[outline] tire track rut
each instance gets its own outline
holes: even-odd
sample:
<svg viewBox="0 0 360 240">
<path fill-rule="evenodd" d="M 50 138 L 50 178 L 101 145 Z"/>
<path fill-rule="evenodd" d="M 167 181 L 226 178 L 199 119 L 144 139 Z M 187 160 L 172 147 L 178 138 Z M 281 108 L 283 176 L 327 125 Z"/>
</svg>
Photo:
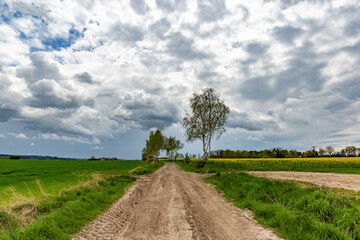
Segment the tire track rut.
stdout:
<svg viewBox="0 0 360 240">
<path fill-rule="evenodd" d="M 89 240 L 102 239 L 106 240 L 139 239 L 194 239 L 198 240 L 213 239 L 280 239 L 270 230 L 263 227 L 254 220 L 250 211 L 238 209 L 221 197 L 214 187 L 207 184 L 202 181 L 203 176 L 195 173 L 184 172 L 175 163 L 166 163 L 165 166 L 151 175 L 142 177 L 131 187 L 127 190 L 123 197 L 116 202 L 108 209 L 88 224 L 77 234 L 73 236 L 72 240 Z"/>
</svg>

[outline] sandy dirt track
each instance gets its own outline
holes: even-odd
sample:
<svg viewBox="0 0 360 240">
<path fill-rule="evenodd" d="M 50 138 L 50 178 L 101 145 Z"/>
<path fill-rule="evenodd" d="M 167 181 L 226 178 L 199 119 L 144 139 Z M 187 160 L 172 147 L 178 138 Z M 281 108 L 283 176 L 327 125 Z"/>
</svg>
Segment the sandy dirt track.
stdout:
<svg viewBox="0 0 360 240">
<path fill-rule="evenodd" d="M 330 173 L 303 172 L 279 171 L 250 171 L 246 173 L 254 176 L 270 178 L 271 179 L 288 180 L 292 180 L 308 182 L 321 186 L 325 187 L 336 188 L 341 188 L 356 191 L 360 191 L 360 175 L 354 174 Z"/>
<path fill-rule="evenodd" d="M 189 239 L 219 239 L 223 240 L 232 239 L 242 240 L 261 239 L 280 239 L 270 230 L 263 227 L 252 219 L 250 210 L 241 210 L 224 200 L 214 187 L 203 182 L 200 174 L 184 172 L 175 163 L 167 163 L 164 167 L 158 170 L 153 174 L 140 179 L 126 192 L 124 196 L 82 229 L 78 234 L 74 235 L 73 240 L 88 239 L 178 239 L 184 240 Z"/>
</svg>

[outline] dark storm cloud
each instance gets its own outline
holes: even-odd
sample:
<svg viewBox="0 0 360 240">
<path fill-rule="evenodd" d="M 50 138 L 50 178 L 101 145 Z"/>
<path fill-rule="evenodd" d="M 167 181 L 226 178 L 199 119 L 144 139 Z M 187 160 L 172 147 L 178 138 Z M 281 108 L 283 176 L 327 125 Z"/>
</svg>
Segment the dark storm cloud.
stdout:
<svg viewBox="0 0 360 240">
<path fill-rule="evenodd" d="M 257 77 L 251 78 L 241 85 L 241 90 L 242 96 L 248 99 L 255 100 L 265 100 L 274 99 L 278 101 L 284 101 L 289 97 L 298 97 L 302 92 L 309 91 L 317 92 L 321 90 L 325 80 L 321 75 L 321 70 L 325 67 L 324 63 L 310 63 L 297 59 L 293 59 L 289 61 L 289 68 L 277 74 Z"/>
<path fill-rule="evenodd" d="M 163 10 L 168 12 L 172 12 L 176 10 L 178 11 L 181 10 L 185 9 L 186 5 L 186 1 L 180 0 L 156 0 L 157 7 Z"/>
<path fill-rule="evenodd" d="M 163 39 L 164 37 L 163 35 L 170 29 L 171 25 L 169 21 L 165 18 L 162 18 L 150 26 L 150 31 L 157 35 L 160 39 Z"/>
<path fill-rule="evenodd" d="M 347 24 L 344 30 L 344 33 L 349 36 L 354 37 L 358 36 L 360 33 L 360 21 L 353 21 L 355 22 L 351 22 Z"/>
<path fill-rule="evenodd" d="M 120 106 L 115 110 L 115 117 L 120 121 L 134 122 L 135 125 L 140 126 L 143 130 L 148 130 L 152 128 L 157 128 L 162 130 L 174 123 L 179 122 L 179 110 L 176 104 L 170 101 L 166 98 L 153 95 L 147 94 L 142 91 L 133 91 L 135 92 L 126 93 L 120 102 Z"/>
<path fill-rule="evenodd" d="M 267 129 L 278 129 L 277 125 L 274 121 L 266 120 L 251 119 L 248 114 L 234 111 L 230 111 L 230 113 L 226 125 L 231 128 L 241 128 L 250 131 L 259 131 Z"/>
<path fill-rule="evenodd" d="M 248 19 L 250 14 L 249 15 L 249 10 L 245 7 L 241 5 L 237 6 L 242 9 L 244 17 L 243 15 L 243 19 L 244 21 Z"/>
<path fill-rule="evenodd" d="M 321 70 L 327 65 L 324 63 L 318 63 L 310 61 L 304 61 L 300 59 L 293 59 L 289 61 L 289 68 L 286 70 L 281 72 L 275 76 L 276 80 L 276 89 L 280 89 L 280 91 L 287 91 L 290 97 L 294 91 L 296 93 L 298 89 L 308 90 L 312 92 L 321 91 L 325 79 L 322 75 Z"/>
<path fill-rule="evenodd" d="M 201 22 L 205 21 L 206 22 L 210 22 L 219 20 L 223 19 L 227 12 L 225 1 L 221 0 L 198 0 L 199 19 Z"/>
<path fill-rule="evenodd" d="M 118 23 L 114 25 L 113 26 L 108 34 L 110 38 L 116 41 L 121 41 L 124 43 L 129 44 L 133 44 L 137 42 L 138 41 L 142 41 L 144 37 L 144 33 L 143 33 L 142 29 L 136 26 L 129 25 L 127 24 Z"/>
<path fill-rule="evenodd" d="M 341 49 L 341 50 L 346 51 L 359 57 L 360 53 L 360 41 L 357 42 L 353 45 L 348 46 Z"/>
<path fill-rule="evenodd" d="M 352 103 L 349 100 L 345 99 L 340 99 L 342 100 L 336 99 L 336 101 L 329 101 L 324 108 L 332 113 L 337 113 L 344 110 L 348 108 L 350 103 Z"/>
<path fill-rule="evenodd" d="M 65 78 L 60 72 L 58 67 L 55 63 L 47 61 L 45 58 L 44 54 L 37 52 L 38 53 L 33 53 L 30 57 L 30 58 L 32 65 L 30 68 L 19 68 L 17 71 L 17 77 L 23 78 L 24 79 L 29 83 L 35 82 L 42 79 L 53 79 L 57 81 L 65 79 Z"/>
<path fill-rule="evenodd" d="M 178 32 L 171 34 L 170 40 L 167 46 L 168 47 L 168 51 L 171 55 L 176 57 L 182 60 L 190 60 L 206 58 L 209 56 L 204 53 L 193 49 L 193 40 L 189 39 L 184 36 L 179 32 Z"/>
<path fill-rule="evenodd" d="M 94 82 L 91 75 L 87 72 L 82 72 L 84 73 L 79 73 L 74 75 L 74 78 L 81 82 L 91 84 L 95 83 Z"/>
<path fill-rule="evenodd" d="M 52 80 L 44 79 L 30 85 L 28 86 L 32 96 L 25 99 L 25 103 L 32 107 L 39 108 L 56 108 L 61 110 L 68 109 L 74 109 L 78 108 L 83 105 L 90 106 L 94 106 L 94 101 L 90 99 L 85 99 L 82 97 L 58 84 L 56 81 Z"/>
<path fill-rule="evenodd" d="M 343 82 L 338 83 L 333 87 L 333 91 L 338 92 L 343 96 L 351 100 L 360 99 L 360 76 L 358 76 L 353 78 L 344 80 Z"/>
<path fill-rule="evenodd" d="M 288 8 L 297 5 L 299 3 L 303 2 L 318 3 L 322 3 L 327 0 L 264 0 L 265 3 L 272 2 L 278 2 L 280 4 L 282 8 Z"/>
<path fill-rule="evenodd" d="M 29 86 L 32 94 L 32 97 L 28 99 L 28 104 L 33 107 L 40 108 L 46 108 L 50 107 L 62 109 L 73 108 L 77 108 L 81 105 L 79 100 L 74 95 L 66 94 L 60 91 L 64 90 L 54 81 L 52 80 L 41 80 Z"/>
<path fill-rule="evenodd" d="M 143 15 L 149 11 L 149 7 L 147 5 L 144 0 L 131 0 L 130 4 L 133 10 L 137 13 L 141 15 Z"/>
<path fill-rule="evenodd" d="M 259 56 L 264 55 L 269 47 L 268 45 L 261 43 L 249 43 L 251 44 L 247 44 L 245 48 L 246 52 L 253 56 Z"/>
<path fill-rule="evenodd" d="M 248 58 L 239 61 L 240 64 L 239 67 L 240 72 L 245 74 L 247 77 L 249 74 L 249 68 L 252 64 L 256 63 L 261 60 L 263 60 L 266 56 L 267 51 L 269 47 L 269 45 L 263 43 L 257 42 L 253 42 L 255 43 L 250 43 L 245 46 L 244 49 L 248 54 Z M 238 42 L 235 42 L 232 44 L 233 48 L 238 48 L 244 45 Z"/>
<path fill-rule="evenodd" d="M 10 120 L 11 118 L 18 117 L 19 115 L 18 110 L 12 108 L 4 107 L 0 105 L 0 122 L 6 122 Z"/>
<path fill-rule="evenodd" d="M 4 90 L 8 89 L 11 85 L 11 82 L 7 76 L 0 76 L 0 90 Z"/>
<path fill-rule="evenodd" d="M 244 98 L 255 100 L 265 100 L 270 99 L 276 95 L 274 95 L 274 91 L 269 85 L 271 78 L 269 77 L 263 76 L 265 77 L 257 77 L 251 78 L 243 83 L 241 87 L 241 93 Z"/>
<path fill-rule="evenodd" d="M 289 53 L 291 57 L 287 64 L 288 67 L 284 70 L 274 74 L 268 74 L 265 76 L 260 76 L 251 78 L 242 83 L 240 88 L 243 97 L 254 100 L 261 100 L 274 99 L 278 101 L 284 101 L 289 97 L 297 97 L 303 92 L 309 91 L 314 92 L 320 91 L 326 79 L 322 75 L 322 69 L 326 66 L 326 62 L 321 62 L 316 60 L 318 56 L 315 54 L 314 47 L 311 43 L 307 43 Z M 251 49 L 254 54 L 263 55 L 262 48 L 252 47 Z M 250 65 L 255 61 L 250 61 L 246 64 Z M 243 70 L 245 66 L 239 66 Z"/>
<path fill-rule="evenodd" d="M 237 41 L 232 43 L 232 48 L 239 48 L 243 45 L 239 42 Z"/>
<path fill-rule="evenodd" d="M 211 71 L 203 71 L 201 72 L 197 75 L 199 79 L 204 80 L 205 80 L 205 81 L 213 78 L 219 75 L 218 74 L 218 73 Z"/>
<path fill-rule="evenodd" d="M 295 38 L 301 35 L 303 31 L 301 30 L 303 29 L 292 27 L 294 26 L 286 26 L 282 27 L 275 27 L 273 30 L 273 34 L 277 40 L 278 39 L 281 42 L 288 44 L 292 44 Z"/>
</svg>

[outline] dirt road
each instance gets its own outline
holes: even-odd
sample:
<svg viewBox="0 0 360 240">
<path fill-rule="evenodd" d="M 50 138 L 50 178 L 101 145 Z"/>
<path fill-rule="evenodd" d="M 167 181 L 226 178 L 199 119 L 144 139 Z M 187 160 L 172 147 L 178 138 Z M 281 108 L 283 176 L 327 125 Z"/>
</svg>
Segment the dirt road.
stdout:
<svg viewBox="0 0 360 240">
<path fill-rule="evenodd" d="M 223 199 L 214 187 L 202 182 L 202 175 L 182 171 L 176 164 L 168 163 L 153 174 L 137 180 L 136 184 L 131 187 L 122 198 L 82 229 L 73 239 L 79 240 L 84 239 L 164 239 L 218 239 L 225 240 L 230 239 L 245 240 L 258 239 L 280 239 L 270 230 L 263 227 L 251 218 L 251 211 L 238 209 Z"/>
<path fill-rule="evenodd" d="M 356 191 L 360 191 L 360 175 L 354 174 L 325 173 L 307 172 L 302 172 L 280 171 L 255 171 L 251 172 L 246 172 L 249 174 L 260 177 L 264 177 L 273 179 L 286 180 L 294 180 L 299 181 L 310 182 L 320 186 L 328 187 L 333 188 L 341 188 Z"/>
</svg>

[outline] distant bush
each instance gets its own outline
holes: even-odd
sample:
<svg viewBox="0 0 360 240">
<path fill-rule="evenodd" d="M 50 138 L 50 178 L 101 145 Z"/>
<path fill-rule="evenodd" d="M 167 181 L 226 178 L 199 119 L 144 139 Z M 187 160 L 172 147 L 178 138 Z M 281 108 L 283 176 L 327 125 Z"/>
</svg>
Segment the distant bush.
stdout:
<svg viewBox="0 0 360 240">
<path fill-rule="evenodd" d="M 22 158 L 18 155 L 13 155 L 9 156 L 9 159 L 20 159 Z"/>
<path fill-rule="evenodd" d="M 184 158 L 184 162 L 187 166 L 188 165 L 190 161 L 190 157 L 188 153 L 186 153 Z"/>
</svg>

